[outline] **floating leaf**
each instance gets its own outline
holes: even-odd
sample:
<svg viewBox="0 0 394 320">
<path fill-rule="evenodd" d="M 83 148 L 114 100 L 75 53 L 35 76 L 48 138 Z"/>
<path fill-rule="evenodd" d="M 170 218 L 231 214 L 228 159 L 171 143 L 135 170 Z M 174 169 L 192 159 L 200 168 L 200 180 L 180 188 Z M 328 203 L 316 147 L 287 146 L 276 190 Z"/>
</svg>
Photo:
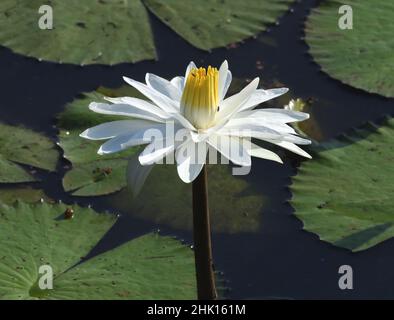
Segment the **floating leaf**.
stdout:
<svg viewBox="0 0 394 320">
<path fill-rule="evenodd" d="M 19 164 L 29 165 L 38 168 L 50 171 L 55 171 L 58 158 L 58 152 L 54 143 L 48 138 L 31 130 L 25 128 L 12 126 L 0 123 L 0 183 L 9 183 L 28 182 L 37 180 L 32 175 L 22 168 Z"/>
<path fill-rule="evenodd" d="M 194 0 L 167 0 L 164 2 L 160 0 L 143 0 L 146 5 L 158 18 L 195 47 L 205 50 L 223 46 L 246 39 L 266 29 L 267 25 L 274 23 L 288 8 L 289 4 L 294 0 L 246 0 L 242 1 L 234 0 L 199 0 L 198 2 Z"/>
<path fill-rule="evenodd" d="M 96 92 L 83 94 L 81 97 L 75 100 L 66 107 L 65 111 L 58 116 L 59 120 L 58 125 L 60 129 L 59 138 L 59 145 L 64 151 L 64 157 L 72 162 L 73 168 L 67 172 L 63 180 L 63 186 L 66 191 L 72 191 L 72 195 L 85 196 L 92 196 L 108 194 L 118 191 L 126 186 L 126 171 L 128 158 L 140 148 L 131 148 L 119 153 L 107 155 L 98 155 L 97 152 L 103 141 L 92 141 L 84 139 L 79 136 L 85 129 L 103 123 L 117 120 L 126 119 L 126 117 L 103 115 L 91 111 L 88 107 L 90 102 L 103 100 L 103 95 L 108 96 L 119 96 L 123 95 L 138 96 L 137 91 L 130 87 L 124 87 L 117 90 L 113 90 L 101 88 Z"/>
<path fill-rule="evenodd" d="M 159 224 L 165 224 L 177 229 L 192 229 L 192 195 L 191 184 L 185 184 L 179 179 L 175 165 L 155 165 L 136 199 L 132 197 L 132 191 L 127 188 L 115 195 L 109 200 L 112 206 L 133 214 L 141 218 L 153 221 Z M 250 185 L 241 177 L 232 175 L 231 170 L 227 165 L 209 165 L 208 171 L 209 177 L 209 188 L 210 210 L 213 230 L 217 232 L 235 233 L 240 232 L 256 232 L 261 227 L 261 214 L 263 206 L 267 204 L 267 199 Z"/>
<path fill-rule="evenodd" d="M 79 64 L 114 64 L 124 62 L 136 62 L 147 59 L 152 59 L 156 57 L 152 34 L 148 19 L 148 15 L 141 1 L 137 0 L 86 0 L 82 2 L 77 0 L 54 0 L 50 1 L 34 0 L 24 1 L 2 0 L 0 4 L 0 43 L 18 53 L 44 60 L 59 62 Z M 39 8 L 46 4 L 53 8 L 53 29 L 41 29 L 38 24 L 39 19 L 45 15 L 38 13 Z"/>
<path fill-rule="evenodd" d="M 0 203 L 6 204 L 10 205 L 19 200 L 29 203 L 38 203 L 41 199 L 48 200 L 49 199 L 42 190 L 38 189 L 34 189 L 30 187 L 15 187 L 11 188 L 4 188 L 6 189 L 0 188 Z"/>
<path fill-rule="evenodd" d="M 314 159 L 302 163 L 297 175 L 293 177 L 293 183 L 291 187 L 293 194 L 292 204 L 295 209 L 295 213 L 304 223 L 304 228 L 319 235 L 322 240 L 327 241 L 335 245 L 357 251 L 366 249 L 394 236 L 394 200 L 393 196 L 394 188 L 394 168 L 393 164 L 394 156 L 394 119 L 389 119 L 379 128 L 371 124 L 334 140 L 320 144 L 315 150 Z"/>
<path fill-rule="evenodd" d="M 394 49 L 394 23 L 394 2 L 383 0 L 372 1 L 368 0 L 330 0 L 321 3 L 319 7 L 313 10 L 306 24 L 306 40 L 310 48 L 310 52 L 317 63 L 321 65 L 322 69 L 334 78 L 354 87 L 373 93 L 377 93 L 387 97 L 394 97 L 394 59 L 392 53 Z M 354 20 L 353 29 L 339 29 L 338 20 L 342 15 L 338 14 L 338 9 L 343 5 L 349 5 L 353 8 Z"/>
<path fill-rule="evenodd" d="M 116 221 L 115 216 L 107 214 L 97 214 L 91 209 L 61 204 L 51 205 L 45 203 L 33 205 L 19 202 L 13 206 L 0 205 L 0 250 L 1 254 L 0 275 L 0 299 L 192 299 L 196 296 L 193 252 L 172 238 L 151 234 L 143 236 L 85 261 L 81 261 Z M 54 271 L 53 289 L 39 289 L 39 280 L 43 275 L 38 273 L 41 265 L 50 265 Z M 64 214 L 68 210 L 73 210 L 73 218 L 66 219 Z"/>
<path fill-rule="evenodd" d="M 146 7 L 190 43 L 199 48 L 208 50 L 248 38 L 262 31 L 287 10 L 288 6 L 293 0 L 247 0 L 243 1 L 231 0 L 166 0 L 165 2 L 156 0 L 86 0 L 82 3 L 77 0 L 54 0 L 50 1 L 34 0 L 27 1 L 1 0 L 0 5 L 0 43 L 20 54 L 50 61 L 80 64 L 115 64 L 125 62 L 136 62 L 157 57 Z M 53 29 L 40 29 L 39 19 L 47 20 L 45 10 L 39 13 L 39 8 L 44 5 L 50 5 L 53 13 Z"/>
</svg>

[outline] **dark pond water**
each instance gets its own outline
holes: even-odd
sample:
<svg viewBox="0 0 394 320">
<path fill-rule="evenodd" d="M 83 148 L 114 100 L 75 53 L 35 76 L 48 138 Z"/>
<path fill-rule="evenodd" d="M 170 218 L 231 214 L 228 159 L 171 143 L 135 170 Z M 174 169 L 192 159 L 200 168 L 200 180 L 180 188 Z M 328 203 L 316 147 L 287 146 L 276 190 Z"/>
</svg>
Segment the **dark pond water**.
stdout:
<svg viewBox="0 0 394 320">
<path fill-rule="evenodd" d="M 141 81 L 147 71 L 166 77 L 182 74 L 187 63 L 192 59 L 198 63 L 218 65 L 225 59 L 229 61 L 233 74 L 239 78 L 261 76 L 264 80 L 275 79 L 290 88 L 293 97 L 314 98 L 313 113 L 319 124 L 324 139 L 328 139 L 369 120 L 377 120 L 385 114 L 393 114 L 394 101 L 346 86 L 322 73 L 307 52 L 307 47 L 303 40 L 303 23 L 310 9 L 320 2 L 315 0 L 305 0 L 294 4 L 291 11 L 280 19 L 279 23 L 256 39 L 250 39 L 235 49 L 218 49 L 208 53 L 195 49 L 177 36 L 156 19 L 152 18 L 159 58 L 158 62 L 151 61 L 134 64 L 123 64 L 112 67 L 98 66 L 82 67 L 41 62 L 17 55 L 4 48 L 0 50 L 0 85 L 3 93 L 0 102 L 0 119 L 11 124 L 22 124 L 56 138 L 55 115 L 63 110 L 66 103 L 71 101 L 78 93 L 91 91 L 101 86 L 117 87 L 121 85 L 123 74 Z M 291 195 L 288 189 L 291 175 L 295 174 L 300 160 L 294 156 L 288 155 L 283 166 L 266 161 L 254 161 L 252 172 L 246 179 L 271 198 L 271 204 L 261 211 L 261 229 L 256 233 L 230 234 L 217 233 L 213 235 L 214 256 L 216 268 L 223 272 L 231 290 L 227 294 L 228 298 L 242 299 L 279 298 L 295 299 L 306 298 L 394 298 L 394 292 L 394 238 L 366 251 L 354 254 L 318 240 L 317 236 L 302 230 L 302 224 L 293 214 L 293 210 L 287 202 Z M 135 218 L 126 212 L 122 212 L 120 220 L 93 251 L 91 255 L 110 249 L 128 240 L 153 230 L 160 229 L 162 234 L 175 235 L 190 245 L 193 236 L 187 231 L 181 231 Z M 99 211 L 113 211 L 104 198 L 74 198 L 63 192 L 61 181 L 66 161 L 62 161 L 57 174 L 38 173 L 44 181 L 33 186 L 45 190 L 50 197 L 84 205 L 91 204 Z M 343 291 L 338 288 L 338 267 L 344 264 L 352 265 L 354 272 L 354 290 Z M 256 61 L 262 61 L 264 67 L 261 71 L 256 66 Z"/>
</svg>

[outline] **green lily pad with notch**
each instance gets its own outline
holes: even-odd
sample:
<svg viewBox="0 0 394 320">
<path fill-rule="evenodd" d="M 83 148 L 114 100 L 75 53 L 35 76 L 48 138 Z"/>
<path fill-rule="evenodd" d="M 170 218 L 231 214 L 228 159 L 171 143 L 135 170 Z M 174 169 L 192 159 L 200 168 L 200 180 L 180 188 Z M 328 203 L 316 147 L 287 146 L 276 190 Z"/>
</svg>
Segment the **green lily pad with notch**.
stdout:
<svg viewBox="0 0 394 320">
<path fill-rule="evenodd" d="M 194 299 L 196 294 L 194 259 L 192 250 L 173 238 L 152 234 L 142 236 L 87 260 L 82 260 L 113 225 L 116 221 L 116 216 L 109 214 L 97 214 L 92 209 L 62 204 L 29 204 L 18 202 L 12 206 L 0 205 L 0 250 L 1 254 L 0 275 L 0 299 Z M 53 271 L 53 289 L 41 289 L 39 269 L 42 265 L 50 266 Z M 73 218 L 66 219 L 64 214 L 67 209 L 73 209 Z"/>
<path fill-rule="evenodd" d="M 310 52 L 316 62 L 332 77 L 344 83 L 359 89 L 389 97 L 394 97 L 394 58 L 392 54 L 394 50 L 394 23 L 394 2 L 383 0 L 372 1 L 368 0 L 329 0 L 322 3 L 312 11 L 306 23 L 305 29 L 306 33 L 306 40 L 310 48 Z M 337 12 L 342 5 L 348 5 L 352 7 L 353 13 L 353 29 L 341 30 L 338 25 L 338 21 L 342 15 Z"/>
<path fill-rule="evenodd" d="M 143 219 L 152 221 L 158 224 L 164 224 L 180 230 L 192 230 L 192 195 L 191 184 L 186 184 L 180 180 L 175 165 L 155 165 L 145 182 L 140 192 L 136 197 L 132 197 L 133 191 L 127 188 L 109 198 L 107 201 L 114 207 Z M 241 177 L 232 175 L 229 165 L 222 165 L 208 165 L 208 182 L 211 221 L 213 231 L 227 233 L 250 232 L 256 232 L 261 228 L 262 212 L 263 208 L 269 202 L 267 197 Z"/>
<path fill-rule="evenodd" d="M 168 0 L 164 1 L 158 0 L 144 0 L 144 2 L 151 12 L 178 34 L 194 46 L 200 49 L 207 50 L 228 45 L 232 43 L 241 41 L 257 34 L 265 30 L 269 24 L 275 23 L 282 14 L 287 11 L 293 0 L 246 0 L 242 1 L 234 0 L 199 0 L 198 2 L 194 0 Z"/>
<path fill-rule="evenodd" d="M 48 138 L 43 135 L 26 128 L 8 125 L 0 122 L 0 183 L 15 183 L 36 181 L 36 179 L 19 164 L 31 166 L 49 171 L 55 171 L 59 155 L 55 144 Z"/>
<path fill-rule="evenodd" d="M 157 58 L 152 29 L 150 25 L 148 10 L 156 16 L 187 41 L 197 48 L 208 50 L 248 38 L 264 30 L 287 10 L 289 5 L 294 0 L 247 0 L 243 1 L 231 0 L 184 0 L 180 1 L 172 0 L 161 1 L 157 0 L 86 0 L 82 2 L 77 0 L 33 0 L 27 1 L 1 0 L 0 5 L 0 44 L 9 48 L 18 53 L 43 60 L 65 63 L 82 64 L 114 64 L 152 59 Z M 44 5 L 50 5 L 53 13 L 53 29 L 43 29 L 39 28 L 39 19 L 45 19 L 44 12 L 39 14 L 39 8 Z"/>
<path fill-rule="evenodd" d="M 112 89 L 100 88 L 95 92 L 82 94 L 81 96 L 66 106 L 65 111 L 58 115 L 59 139 L 59 145 L 64 151 L 64 157 L 72 163 L 72 169 L 66 173 L 63 179 L 63 186 L 66 191 L 78 196 L 95 196 L 109 194 L 120 190 L 127 185 L 126 178 L 126 171 L 128 160 L 136 151 L 141 149 L 138 147 L 130 148 L 124 151 L 107 155 L 101 155 L 97 154 L 99 147 L 106 141 L 92 141 L 80 137 L 79 134 L 88 128 L 106 122 L 128 119 L 129 117 L 104 115 L 93 112 L 88 107 L 91 102 L 96 101 L 96 102 L 103 101 L 104 96 L 141 96 L 134 88 L 125 86 L 118 89 Z"/>
<path fill-rule="evenodd" d="M 293 195 L 291 203 L 295 209 L 296 216 L 303 221 L 305 230 L 315 233 L 322 240 L 353 251 L 365 250 L 394 236 L 394 182 L 394 119 L 386 119 L 381 126 L 369 124 L 331 141 L 322 143 L 314 147 L 313 159 L 302 163 L 297 175 L 292 178 L 293 182 L 291 189 Z"/>
</svg>

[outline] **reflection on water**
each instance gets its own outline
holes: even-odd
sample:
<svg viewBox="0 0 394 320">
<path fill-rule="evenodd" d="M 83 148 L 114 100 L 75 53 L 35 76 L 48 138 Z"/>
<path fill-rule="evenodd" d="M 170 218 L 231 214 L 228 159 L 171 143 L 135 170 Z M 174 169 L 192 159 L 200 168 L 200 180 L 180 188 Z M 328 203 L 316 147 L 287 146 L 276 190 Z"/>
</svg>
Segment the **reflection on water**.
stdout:
<svg viewBox="0 0 394 320">
<path fill-rule="evenodd" d="M 156 165 L 147 179 L 140 193 L 133 199 L 132 191 L 126 188 L 120 192 L 108 198 L 109 205 L 124 212 L 128 212 L 137 217 L 176 229 L 187 230 L 192 230 L 192 199 L 191 184 L 186 184 L 179 179 L 175 165 Z M 255 232 L 259 230 L 261 217 L 261 210 L 268 200 L 261 191 L 251 185 L 241 176 L 233 176 L 229 165 L 208 165 L 208 171 L 210 212 L 213 232 L 235 233 L 240 232 Z"/>
</svg>

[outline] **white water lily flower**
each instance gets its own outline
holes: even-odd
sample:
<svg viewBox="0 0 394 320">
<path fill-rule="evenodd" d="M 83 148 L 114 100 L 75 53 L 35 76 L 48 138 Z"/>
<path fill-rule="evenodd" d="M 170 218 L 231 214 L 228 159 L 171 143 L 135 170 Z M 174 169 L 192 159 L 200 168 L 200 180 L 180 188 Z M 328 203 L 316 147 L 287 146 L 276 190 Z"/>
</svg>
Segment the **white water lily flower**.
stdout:
<svg viewBox="0 0 394 320">
<path fill-rule="evenodd" d="M 122 120 L 104 123 L 83 132 L 80 136 L 92 140 L 110 139 L 98 149 L 98 154 L 110 154 L 138 145 L 149 144 L 139 156 L 140 165 L 150 165 L 161 160 L 174 151 L 179 176 L 186 183 L 191 182 L 197 177 L 206 161 L 208 147 L 213 148 L 235 164 L 242 166 L 251 166 L 251 156 L 281 162 L 281 159 L 273 152 L 252 143 L 244 143 L 252 138 L 267 141 L 310 159 L 309 155 L 295 144 L 310 144 L 309 140 L 299 137 L 287 123 L 308 119 L 309 115 L 305 113 L 275 108 L 265 109 L 253 109 L 260 104 L 288 92 L 288 88 L 268 89 L 270 90 L 257 89 L 260 78 L 256 78 L 237 94 L 225 98 L 232 79 L 227 61 L 224 61 L 219 69 L 213 68 L 197 68 L 193 61 L 188 66 L 184 77 L 178 76 L 169 81 L 153 74 L 146 74 L 146 84 L 124 77 L 125 81 L 146 96 L 147 100 L 132 97 L 106 98 L 111 104 L 93 102 L 88 106 L 92 111 L 103 114 L 129 116 L 131 120 Z M 162 133 L 165 145 L 158 149 L 155 141 L 147 141 L 145 133 L 150 129 L 154 129 Z M 186 131 L 185 139 L 179 142 L 167 136 L 166 127 L 169 122 L 174 123 L 175 131 L 181 130 Z M 230 151 L 233 146 L 242 151 L 242 155 Z M 194 161 L 196 149 L 198 149 L 199 161 Z"/>
</svg>

